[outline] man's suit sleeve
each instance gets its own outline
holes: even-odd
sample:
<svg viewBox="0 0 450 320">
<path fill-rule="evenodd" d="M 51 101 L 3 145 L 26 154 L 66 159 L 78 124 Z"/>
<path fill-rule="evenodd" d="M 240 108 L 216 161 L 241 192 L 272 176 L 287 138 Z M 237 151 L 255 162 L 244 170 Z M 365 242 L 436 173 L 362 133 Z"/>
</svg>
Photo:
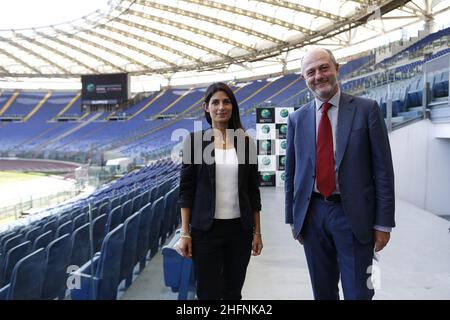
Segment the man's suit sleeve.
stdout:
<svg viewBox="0 0 450 320">
<path fill-rule="evenodd" d="M 294 145 L 295 129 L 291 118 L 292 114 L 288 118 L 287 141 L 286 157 L 285 174 L 285 222 L 288 224 L 293 224 L 293 212 L 294 186 L 295 164 L 295 149 Z"/>
<path fill-rule="evenodd" d="M 394 216 L 395 208 L 394 175 L 391 152 L 387 130 L 380 108 L 375 101 L 369 111 L 369 129 L 372 157 L 372 162 L 374 177 L 374 181 L 376 200 L 376 209 L 374 225 L 386 227 L 395 227 L 395 221 Z"/>
</svg>

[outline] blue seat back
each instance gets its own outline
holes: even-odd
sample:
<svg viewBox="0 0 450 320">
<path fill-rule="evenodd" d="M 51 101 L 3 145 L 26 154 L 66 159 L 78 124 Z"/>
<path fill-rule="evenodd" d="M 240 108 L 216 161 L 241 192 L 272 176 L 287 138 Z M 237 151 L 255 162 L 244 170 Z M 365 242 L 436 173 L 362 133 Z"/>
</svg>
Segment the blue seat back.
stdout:
<svg viewBox="0 0 450 320">
<path fill-rule="evenodd" d="M 48 231 L 51 231 L 56 232 L 57 226 L 58 226 L 58 222 L 55 220 L 54 220 L 47 222 L 44 226 L 44 233 Z"/>
<path fill-rule="evenodd" d="M 36 238 L 42 234 L 42 230 L 41 227 L 36 227 L 31 229 L 26 233 L 25 238 L 25 239 L 33 243 Z"/>
<path fill-rule="evenodd" d="M 174 205 L 176 193 L 176 189 L 171 189 L 164 197 L 164 209 L 162 218 L 160 231 L 161 239 L 161 244 L 165 243 L 167 235 L 169 231 L 174 209 L 175 207 Z"/>
<path fill-rule="evenodd" d="M 138 236 L 139 227 L 141 212 L 137 212 L 125 220 L 124 228 L 125 236 L 124 247 L 125 249 L 123 253 L 122 258 L 120 278 L 122 280 L 130 277 L 130 275 L 132 276 L 133 269 L 135 265 L 135 261 L 136 257 Z"/>
<path fill-rule="evenodd" d="M 160 234 L 162 217 L 164 213 L 164 198 L 160 197 L 153 203 L 152 208 L 152 219 L 150 224 L 149 237 L 149 247 L 151 251 L 151 258 L 155 255 L 158 249 L 159 245 Z"/>
<path fill-rule="evenodd" d="M 172 288 L 172 291 L 178 292 L 178 300 L 192 299 L 194 297 L 195 287 L 195 274 L 192 259 L 184 258 L 176 251 L 175 246 L 180 237 L 179 231 L 177 232 L 168 245 L 162 248 L 163 261 L 163 265 L 165 285 Z"/>
<path fill-rule="evenodd" d="M 90 259 L 90 243 L 89 228 L 89 224 L 88 222 L 74 231 L 71 237 L 71 245 L 72 249 L 71 255 L 70 264 L 80 267 L 88 260 Z"/>
<path fill-rule="evenodd" d="M 3 261 L 3 266 L 0 272 L 0 287 L 10 282 L 11 276 L 12 271 L 18 261 L 28 254 L 31 250 L 31 241 L 26 241 L 8 250 Z"/>
<path fill-rule="evenodd" d="M 101 248 L 100 260 L 97 266 L 96 275 L 97 278 L 101 279 L 97 289 L 97 299 L 102 300 L 115 300 L 117 296 L 117 290 L 120 280 L 120 268 L 124 246 L 124 225 L 121 224 L 106 235 Z"/>
<path fill-rule="evenodd" d="M 106 214 L 103 214 L 96 218 L 93 222 L 93 238 L 94 252 L 100 251 L 102 243 L 105 236 L 107 218 Z"/>
<path fill-rule="evenodd" d="M 141 207 L 141 205 L 143 194 L 141 193 L 133 198 L 132 203 L 132 214 L 133 214 L 139 211 Z"/>
<path fill-rule="evenodd" d="M 17 234 L 6 239 L 4 242 L 1 252 L 4 255 L 12 248 L 20 244 L 24 240 L 24 236 L 21 234 Z"/>
<path fill-rule="evenodd" d="M 91 207 L 91 218 L 92 220 L 96 219 L 99 215 L 99 211 L 97 207 L 93 207 L 92 209 Z M 89 221 L 89 209 L 86 216 Z"/>
<path fill-rule="evenodd" d="M 22 258 L 16 265 L 12 273 L 11 282 L 11 286 L 8 293 L 8 300 L 24 300 L 41 299 L 41 295 L 45 274 L 46 265 L 45 260 L 45 250 L 42 248 Z"/>
<path fill-rule="evenodd" d="M 72 220 L 69 220 L 60 225 L 57 230 L 56 237 L 60 237 L 65 234 L 71 234 L 73 231 L 73 224 Z"/>
<path fill-rule="evenodd" d="M 99 216 L 105 214 L 107 217 L 109 213 L 109 204 L 107 201 L 106 203 L 102 203 L 98 208 L 98 210 Z"/>
<path fill-rule="evenodd" d="M 58 219 L 58 226 L 60 226 L 68 221 L 71 221 L 72 219 L 71 214 L 69 213 L 64 213 L 66 214 L 62 214 Z"/>
<path fill-rule="evenodd" d="M 81 213 L 73 219 L 73 221 L 74 227 L 73 225 L 74 230 L 75 230 L 82 226 L 88 222 L 87 220 L 87 216 L 84 212 L 82 213 Z"/>
<path fill-rule="evenodd" d="M 175 186 L 174 196 L 174 200 L 172 213 L 169 232 L 172 232 L 178 225 L 181 219 L 179 207 L 178 202 L 179 190 L 179 186 L 177 186 L 176 188 Z"/>
<path fill-rule="evenodd" d="M 37 237 L 36 240 L 34 242 L 33 246 L 33 250 L 36 250 L 40 248 L 46 248 L 49 243 L 54 239 L 54 234 L 52 230 L 50 230 Z"/>
<path fill-rule="evenodd" d="M 127 200 L 122 206 L 122 222 L 124 222 L 127 218 L 133 214 L 132 210 L 133 210 L 132 200 Z"/>
<path fill-rule="evenodd" d="M 111 209 L 115 208 L 120 205 L 120 197 L 116 197 L 112 199 L 111 198 L 109 206 L 109 210 L 113 210 Z"/>
<path fill-rule="evenodd" d="M 117 227 L 121 222 L 122 220 L 122 210 L 121 206 L 118 206 L 116 207 L 110 211 L 108 218 L 107 225 L 107 232 L 111 231 Z"/>
<path fill-rule="evenodd" d="M 54 299 L 62 295 L 66 288 L 66 281 L 68 276 L 66 272 L 70 261 L 71 251 L 71 241 L 70 235 L 66 233 L 60 237 L 50 242 L 46 249 L 46 269 L 42 292 L 42 299 Z"/>
<path fill-rule="evenodd" d="M 149 248 L 148 243 L 149 245 L 149 235 L 150 225 L 152 218 L 152 204 L 148 202 L 140 211 L 140 218 L 138 235 L 137 250 L 136 259 L 136 263 L 144 259 Z"/>
<path fill-rule="evenodd" d="M 78 209 L 74 209 L 71 213 L 70 216 L 71 214 L 71 220 L 73 220 L 81 214 L 82 212 L 80 208 L 76 208 Z"/>
</svg>

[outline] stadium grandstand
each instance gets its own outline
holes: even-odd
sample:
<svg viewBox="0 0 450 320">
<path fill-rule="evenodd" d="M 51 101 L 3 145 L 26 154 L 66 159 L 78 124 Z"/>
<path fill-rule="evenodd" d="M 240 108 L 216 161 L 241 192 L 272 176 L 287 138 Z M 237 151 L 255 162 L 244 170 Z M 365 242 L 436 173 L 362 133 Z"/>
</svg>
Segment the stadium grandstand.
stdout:
<svg viewBox="0 0 450 320">
<path fill-rule="evenodd" d="M 177 204 L 180 172 L 180 144 L 187 133 L 208 127 L 202 106 L 204 94 L 208 85 L 219 80 L 228 83 L 236 95 L 244 128 L 255 133 L 257 109 L 269 107 L 297 109 L 314 98 L 301 77 L 301 60 L 308 48 L 321 47 L 331 49 L 340 64 L 339 83 L 342 91 L 376 100 L 381 108 L 388 131 L 394 160 L 397 226 L 393 229 L 391 242 L 382 253 L 378 266 L 381 271 L 375 299 L 450 299 L 450 111 L 449 88 L 450 52 L 450 0 L 234 0 L 119 0 L 79 2 L 61 0 L 46 7 L 46 1 L 33 1 L 33 17 L 25 15 L 21 1 L 15 0 L 2 5 L 0 31 L 0 300 L 31 299 L 91 300 L 140 299 L 162 300 L 194 298 L 192 264 L 173 251 L 180 225 L 180 210 Z M 304 251 L 292 237 L 289 226 L 284 224 L 284 189 L 279 186 L 261 187 L 264 250 L 260 256 L 251 258 L 243 291 L 243 299 L 313 299 Z"/>
</svg>

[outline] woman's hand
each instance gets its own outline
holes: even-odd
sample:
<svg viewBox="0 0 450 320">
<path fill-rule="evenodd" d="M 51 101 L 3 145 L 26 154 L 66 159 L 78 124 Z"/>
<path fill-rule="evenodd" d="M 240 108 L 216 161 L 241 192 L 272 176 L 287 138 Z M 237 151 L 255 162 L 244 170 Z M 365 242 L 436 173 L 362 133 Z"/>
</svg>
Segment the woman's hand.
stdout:
<svg viewBox="0 0 450 320">
<path fill-rule="evenodd" d="M 188 237 L 181 237 L 178 242 L 178 246 L 180 254 L 184 257 L 188 258 L 192 258 L 192 238 Z"/>
<path fill-rule="evenodd" d="M 263 246 L 262 238 L 261 234 L 253 234 L 252 247 L 252 254 L 253 256 L 257 256 L 261 253 Z"/>
</svg>

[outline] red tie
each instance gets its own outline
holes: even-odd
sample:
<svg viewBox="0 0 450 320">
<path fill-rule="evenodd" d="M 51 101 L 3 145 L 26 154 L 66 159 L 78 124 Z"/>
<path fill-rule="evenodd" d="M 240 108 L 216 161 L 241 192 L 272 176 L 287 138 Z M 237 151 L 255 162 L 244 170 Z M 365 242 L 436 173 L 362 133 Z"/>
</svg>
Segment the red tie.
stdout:
<svg viewBox="0 0 450 320">
<path fill-rule="evenodd" d="M 317 145 L 316 170 L 317 187 L 319 191 L 323 196 L 328 197 L 334 192 L 335 188 L 334 160 L 333 147 L 333 140 L 331 124 L 327 114 L 328 111 L 332 105 L 328 102 L 324 102 L 322 106 L 322 115 L 320 121 L 318 130 Z"/>
</svg>

